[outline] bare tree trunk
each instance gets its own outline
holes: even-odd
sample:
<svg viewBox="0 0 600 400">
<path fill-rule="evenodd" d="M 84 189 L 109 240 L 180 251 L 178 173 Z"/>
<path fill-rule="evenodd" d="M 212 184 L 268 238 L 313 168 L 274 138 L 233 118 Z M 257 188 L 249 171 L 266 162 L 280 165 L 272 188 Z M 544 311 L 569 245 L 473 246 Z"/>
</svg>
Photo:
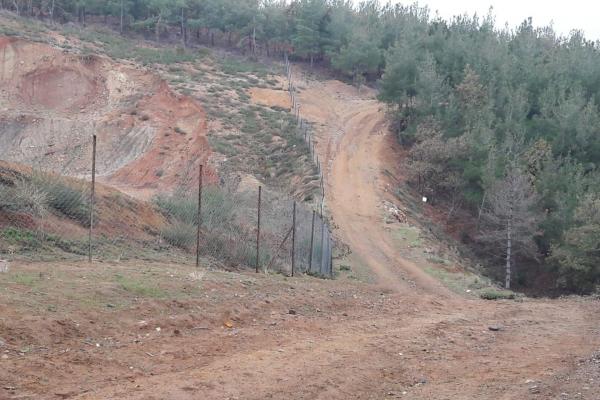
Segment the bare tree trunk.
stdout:
<svg viewBox="0 0 600 400">
<path fill-rule="evenodd" d="M 256 26 L 255 17 L 253 17 L 253 25 L 252 44 L 252 51 L 253 55 L 256 55 Z"/>
<path fill-rule="evenodd" d="M 314 56 L 311 52 L 310 59 L 310 66 L 312 70 L 314 63 Z"/>
<path fill-rule="evenodd" d="M 122 36 L 123 32 L 123 28 L 124 10 L 124 0 L 121 0 L 120 5 L 120 33 Z"/>
<path fill-rule="evenodd" d="M 184 7 L 182 7 L 181 10 L 181 29 L 182 43 L 184 50 L 186 47 L 186 31 L 185 22 L 184 11 Z"/>
<path fill-rule="evenodd" d="M 20 14 L 19 6 L 17 0 L 13 0 L 13 2 L 17 15 L 21 15 Z"/>
<path fill-rule="evenodd" d="M 458 207 L 458 193 L 454 192 L 452 195 L 451 206 L 448 213 L 447 217 L 447 221 L 448 223 L 451 219 L 454 213 Z"/>
<path fill-rule="evenodd" d="M 159 13 L 157 20 L 155 28 L 155 38 L 156 42 L 159 42 L 160 40 L 160 25 L 162 17 Z"/>
<path fill-rule="evenodd" d="M 54 16 L 55 4 L 55 0 L 52 0 L 51 5 L 50 14 L 51 22 L 53 25 L 54 21 Z"/>
<path fill-rule="evenodd" d="M 512 241 L 512 206 L 511 208 L 511 212 L 508 219 L 507 224 L 507 239 L 506 262 L 506 267 L 505 288 L 510 290 L 511 274 L 511 263 Z"/>
<path fill-rule="evenodd" d="M 484 191 L 482 198 L 481 204 L 479 208 L 478 214 L 477 225 L 477 230 L 479 230 L 483 207 L 484 207 L 487 193 L 487 191 Z"/>
</svg>

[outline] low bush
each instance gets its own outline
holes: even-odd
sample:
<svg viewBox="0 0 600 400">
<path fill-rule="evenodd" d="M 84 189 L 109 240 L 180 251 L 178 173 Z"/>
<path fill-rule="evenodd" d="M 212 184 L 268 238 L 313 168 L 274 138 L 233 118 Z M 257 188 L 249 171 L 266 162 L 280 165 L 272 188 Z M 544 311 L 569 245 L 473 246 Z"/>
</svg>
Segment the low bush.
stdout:
<svg viewBox="0 0 600 400">
<path fill-rule="evenodd" d="M 32 214 L 36 216 L 41 216 L 45 214 L 48 206 L 48 195 L 41 187 L 23 179 L 17 179 L 13 186 L 4 185 L 0 185 L 0 208 L 8 211 Z"/>
<path fill-rule="evenodd" d="M 177 221 L 167 225 L 161 230 L 161 234 L 165 241 L 171 245 L 177 247 L 188 249 L 192 248 L 196 240 L 197 229 L 193 224 Z"/>
<path fill-rule="evenodd" d="M 511 299 L 515 299 L 515 293 L 511 291 L 507 290 L 494 289 L 491 288 L 481 291 L 479 295 L 483 299 L 488 300 Z"/>
<path fill-rule="evenodd" d="M 48 205 L 55 210 L 67 217 L 80 223 L 85 226 L 89 226 L 89 216 L 90 210 L 89 205 L 89 201 L 83 187 L 77 187 L 80 183 L 70 182 L 60 177 L 49 174 L 38 174 L 33 177 L 32 183 L 46 194 Z"/>
</svg>

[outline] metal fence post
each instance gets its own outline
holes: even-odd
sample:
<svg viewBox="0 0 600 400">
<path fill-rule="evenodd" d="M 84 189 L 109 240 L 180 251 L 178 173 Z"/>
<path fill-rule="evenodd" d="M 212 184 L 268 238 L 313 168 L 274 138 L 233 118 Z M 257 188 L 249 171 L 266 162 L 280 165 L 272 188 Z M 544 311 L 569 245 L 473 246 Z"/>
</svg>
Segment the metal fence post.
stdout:
<svg viewBox="0 0 600 400">
<path fill-rule="evenodd" d="M 333 270 L 333 240 L 330 232 L 329 239 L 329 252 L 330 256 L 329 269 L 330 278 L 333 278 L 334 275 Z"/>
<path fill-rule="evenodd" d="M 94 219 L 95 191 L 95 182 L 96 160 L 96 145 L 97 139 L 95 133 L 92 137 L 92 176 L 91 187 L 90 200 L 89 231 L 89 235 L 88 242 L 89 240 L 88 256 L 88 260 L 90 264 L 92 261 L 92 243 L 93 227 Z"/>
<path fill-rule="evenodd" d="M 312 214 L 311 232 L 310 247 L 309 260 L 308 267 L 308 271 L 311 272 L 312 270 L 313 247 L 314 243 L 314 229 L 316 212 L 313 209 Z"/>
<path fill-rule="evenodd" d="M 203 178 L 203 166 L 204 165 L 200 164 L 199 169 L 199 180 L 198 191 L 199 189 L 198 198 L 197 221 L 197 226 L 196 249 L 196 267 L 199 268 L 200 250 L 200 244 L 201 222 L 201 214 L 202 200 Z"/>
<path fill-rule="evenodd" d="M 292 239 L 291 258 L 292 256 L 291 265 L 291 274 L 292 278 L 294 276 L 295 264 L 295 247 L 296 225 L 296 202 L 294 199 L 293 206 L 292 228 Z"/>
<path fill-rule="evenodd" d="M 259 186 L 258 191 L 258 197 L 257 218 L 257 228 L 256 249 L 256 273 L 260 272 L 259 271 L 259 263 L 260 239 L 260 235 L 261 213 L 261 202 L 262 186 Z"/>
<path fill-rule="evenodd" d="M 321 221 L 321 256 L 319 268 L 319 272 L 322 276 L 323 274 L 323 268 L 325 253 L 325 245 L 326 241 L 325 236 L 325 223 L 322 212 L 321 213 L 320 217 Z"/>
</svg>

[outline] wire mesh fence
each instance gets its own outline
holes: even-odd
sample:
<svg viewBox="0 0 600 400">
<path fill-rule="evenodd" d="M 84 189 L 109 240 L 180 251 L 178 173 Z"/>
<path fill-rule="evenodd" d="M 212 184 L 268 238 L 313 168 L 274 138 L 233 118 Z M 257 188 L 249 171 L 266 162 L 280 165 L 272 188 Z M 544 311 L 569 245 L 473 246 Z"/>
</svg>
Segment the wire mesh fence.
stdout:
<svg viewBox="0 0 600 400">
<path fill-rule="evenodd" d="M 148 201 L 139 201 L 105 185 L 93 186 L 94 174 L 82 174 L 79 168 L 75 171 L 59 164 L 53 170 L 41 164 L 29 167 L 0 161 L 0 258 L 17 258 L 21 256 L 40 258 L 74 258 L 94 260 L 157 259 L 190 262 L 194 256 L 234 267 L 247 267 L 262 271 L 277 271 L 290 275 L 308 273 L 320 276 L 332 276 L 331 263 L 332 240 L 326 220 L 314 210 L 288 196 L 259 186 L 241 185 L 239 178 L 221 179 L 220 183 L 203 184 L 201 180 L 196 188 L 183 183 L 170 190 L 157 191 Z M 74 176 L 60 175 L 56 170 L 74 174 Z M 94 158 L 90 155 L 89 160 L 91 172 Z"/>
</svg>

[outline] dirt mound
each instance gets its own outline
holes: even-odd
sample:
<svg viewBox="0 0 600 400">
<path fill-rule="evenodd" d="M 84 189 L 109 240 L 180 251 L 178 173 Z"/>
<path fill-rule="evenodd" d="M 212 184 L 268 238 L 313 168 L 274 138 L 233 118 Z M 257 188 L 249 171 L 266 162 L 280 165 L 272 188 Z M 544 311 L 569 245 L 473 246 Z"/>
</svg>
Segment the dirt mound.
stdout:
<svg viewBox="0 0 600 400">
<path fill-rule="evenodd" d="M 120 64 L 102 56 L 74 54 L 45 44 L 4 37 L 0 39 L 0 104 L 5 105 L 0 111 L 0 159 L 32 165 L 42 169 L 79 177 L 90 176 L 91 135 L 95 132 L 98 138 L 97 171 L 100 181 L 117 186 L 132 195 L 148 198 L 158 191 L 168 190 L 181 185 L 196 185 L 199 163 L 208 164 L 210 149 L 206 137 L 206 117 L 201 105 L 191 98 L 175 94 L 164 81 L 154 74 L 135 66 Z M 207 181 L 216 181 L 214 170 L 207 166 Z"/>
</svg>

